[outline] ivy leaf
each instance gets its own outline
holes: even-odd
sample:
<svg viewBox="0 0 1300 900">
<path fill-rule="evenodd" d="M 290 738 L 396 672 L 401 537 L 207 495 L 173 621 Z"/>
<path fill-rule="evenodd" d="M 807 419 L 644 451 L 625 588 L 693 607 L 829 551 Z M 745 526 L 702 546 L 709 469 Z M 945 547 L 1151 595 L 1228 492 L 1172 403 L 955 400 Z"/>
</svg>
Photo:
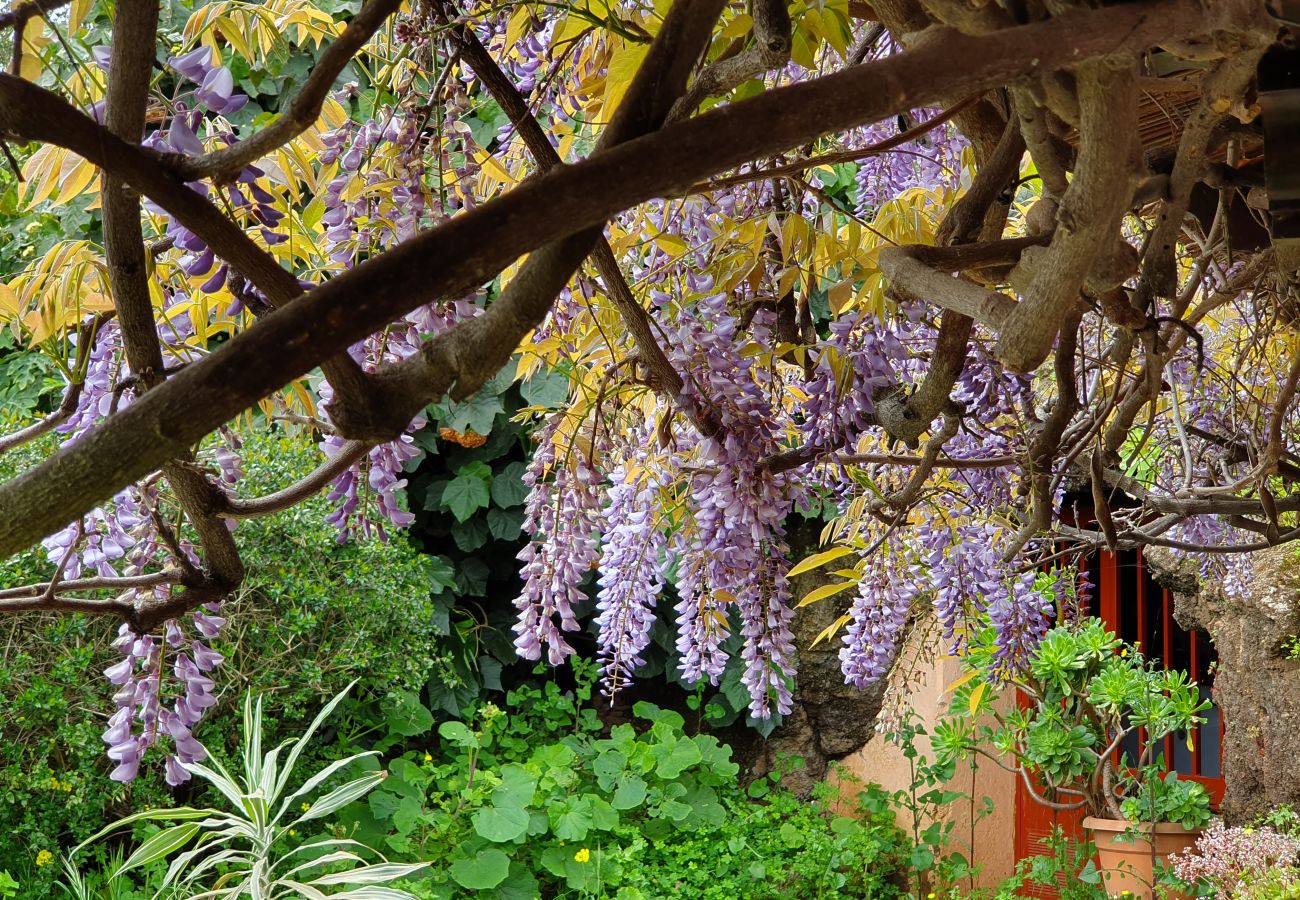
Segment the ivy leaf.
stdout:
<svg viewBox="0 0 1300 900">
<path fill-rule="evenodd" d="M 505 410 L 500 398 L 487 390 L 486 387 L 467 400 L 462 402 L 449 402 L 444 406 L 436 407 L 436 414 L 443 426 L 462 433 L 470 431 L 485 435 L 490 432 L 497 414 Z"/>
<path fill-rule="evenodd" d="M 425 556 L 424 561 L 424 567 L 430 586 L 431 593 L 438 595 L 448 589 L 454 589 L 456 585 L 456 569 L 448 558 L 441 556 Z M 442 632 L 446 632 L 445 626 Z"/>
<path fill-rule="evenodd" d="M 488 524 L 481 518 L 475 517 L 466 522 L 460 522 L 452 527 L 452 536 L 458 548 L 462 551 L 468 553 L 478 549 L 487 542 L 489 535 Z"/>
<path fill-rule="evenodd" d="M 505 510 L 493 508 L 488 511 L 487 518 L 487 525 L 493 537 L 503 541 L 514 541 L 518 539 L 522 530 L 523 514 L 522 510 Z"/>
<path fill-rule="evenodd" d="M 441 504 L 455 516 L 458 522 L 463 523 L 472 517 L 475 512 L 488 506 L 490 501 L 489 486 L 474 473 L 462 473 L 450 482 L 442 493 Z"/>
<path fill-rule="evenodd" d="M 499 507 L 506 508 L 522 505 L 529 491 L 522 481 L 526 470 L 524 463 L 515 461 L 509 464 L 500 472 L 493 477 L 491 484 L 491 496 L 494 503 Z"/>
<path fill-rule="evenodd" d="M 542 369 L 520 384 L 520 392 L 528 405 L 551 408 L 557 407 L 567 401 L 569 390 L 569 375 L 559 371 Z"/>
<path fill-rule="evenodd" d="M 467 597 L 482 597 L 486 595 L 488 582 L 490 575 L 490 568 L 483 560 L 476 556 L 472 556 L 461 561 L 457 567 L 456 580 L 456 594 Z"/>
<path fill-rule="evenodd" d="M 479 851 L 472 859 L 460 859 L 450 864 L 449 871 L 453 879 L 463 887 L 475 890 L 482 890 L 494 888 L 505 880 L 509 871 L 509 857 L 499 849 L 489 848 Z"/>
</svg>

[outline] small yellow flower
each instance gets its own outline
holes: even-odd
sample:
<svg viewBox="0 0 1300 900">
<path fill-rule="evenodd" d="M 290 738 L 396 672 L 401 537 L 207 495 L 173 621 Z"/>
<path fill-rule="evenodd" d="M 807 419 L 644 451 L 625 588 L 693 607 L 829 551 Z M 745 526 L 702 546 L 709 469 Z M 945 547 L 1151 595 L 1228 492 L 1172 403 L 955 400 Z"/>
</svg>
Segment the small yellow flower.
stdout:
<svg viewBox="0 0 1300 900">
<path fill-rule="evenodd" d="M 289 836 L 293 837 L 297 835 L 297 834 L 296 830 L 292 829 L 291 828 L 288 832 Z"/>
<path fill-rule="evenodd" d="M 590 852 L 588 848 L 583 848 L 575 853 L 574 860 L 580 863 L 585 863 L 589 861 L 590 857 Z"/>
<path fill-rule="evenodd" d="M 935 892 L 931 892 L 927 894 L 927 900 L 935 900 L 936 896 Z"/>
<path fill-rule="evenodd" d="M 36 866 L 42 867 L 53 862 L 55 856 L 48 850 L 42 850 L 36 855 L 35 862 Z"/>
<path fill-rule="evenodd" d="M 304 801 L 301 805 L 302 812 L 306 812 L 310 810 L 310 803 Z"/>
<path fill-rule="evenodd" d="M 425 763 L 430 763 L 434 760 L 430 754 L 426 753 L 423 758 Z"/>
</svg>

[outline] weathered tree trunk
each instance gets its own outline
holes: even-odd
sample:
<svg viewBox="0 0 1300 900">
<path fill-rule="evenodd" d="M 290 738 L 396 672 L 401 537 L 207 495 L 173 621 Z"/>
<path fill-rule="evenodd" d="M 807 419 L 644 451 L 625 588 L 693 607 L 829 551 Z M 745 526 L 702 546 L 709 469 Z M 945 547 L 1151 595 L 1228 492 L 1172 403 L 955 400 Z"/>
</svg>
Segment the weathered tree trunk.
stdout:
<svg viewBox="0 0 1300 900">
<path fill-rule="evenodd" d="M 1255 572 L 1247 599 L 1228 599 L 1217 585 L 1200 582 L 1195 565 L 1163 551 L 1147 550 L 1147 558 L 1158 581 L 1175 593 L 1175 619 L 1185 628 L 1207 631 L 1219 655 L 1213 693 L 1226 722 L 1222 764 L 1227 786 L 1222 811 L 1229 824 L 1243 824 L 1281 803 L 1300 804 L 1300 665 L 1300 661 L 1289 659 L 1284 645 L 1300 631 L 1300 563 L 1293 548 L 1280 547 L 1254 555 Z"/>
<path fill-rule="evenodd" d="M 797 793 L 806 794 L 826 776 L 829 765 L 863 747 L 872 736 L 884 695 L 885 681 L 863 691 L 845 684 L 838 654 L 841 646 L 839 634 L 813 647 L 814 640 L 843 613 L 853 593 L 849 591 L 798 610 L 793 624 L 798 661 L 798 672 L 793 711 L 766 740 L 749 728 L 736 728 L 727 736 L 747 778 L 755 778 L 773 770 L 782 756 L 802 758 L 804 767 L 787 775 L 781 783 Z M 813 520 L 793 525 L 788 536 L 791 545 L 790 558 L 794 563 L 819 549 L 821 523 Z M 827 577 L 822 569 L 793 578 L 791 588 L 796 600 L 821 585 L 840 580 Z"/>
</svg>

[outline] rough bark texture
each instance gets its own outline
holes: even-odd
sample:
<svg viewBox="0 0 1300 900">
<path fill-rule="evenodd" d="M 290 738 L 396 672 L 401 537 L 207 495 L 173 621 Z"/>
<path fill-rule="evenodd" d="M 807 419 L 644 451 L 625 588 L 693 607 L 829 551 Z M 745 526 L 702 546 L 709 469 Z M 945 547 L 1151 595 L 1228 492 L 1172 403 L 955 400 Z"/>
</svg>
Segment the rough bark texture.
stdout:
<svg viewBox="0 0 1300 900">
<path fill-rule="evenodd" d="M 851 591 L 798 610 L 794 623 L 798 673 L 793 712 L 766 740 L 748 728 L 739 728 L 726 736 L 747 779 L 755 778 L 774 770 L 782 757 L 802 758 L 803 767 L 783 777 L 782 785 L 804 796 L 826 776 L 830 764 L 862 748 L 874 734 L 875 723 L 881 708 L 886 682 L 882 682 L 865 691 L 845 684 L 838 655 L 841 645 L 838 636 L 813 647 L 816 637 L 840 615 Z M 820 523 L 812 519 L 793 528 L 788 536 L 791 546 L 790 558 L 795 561 L 819 550 Z M 818 586 L 834 581 L 819 570 L 792 578 L 793 597 L 800 598 Z"/>
<path fill-rule="evenodd" d="M 1215 584 L 1201 584 L 1194 565 L 1158 548 L 1147 550 L 1147 559 L 1158 580 L 1175 593 L 1175 618 L 1183 628 L 1206 630 L 1220 655 L 1214 693 L 1226 723 L 1223 757 L 1226 790 L 1222 811 L 1229 824 L 1244 824 L 1280 803 L 1300 804 L 1300 779 L 1296 779 L 1296 761 L 1300 759 L 1300 661 L 1288 659 L 1283 644 L 1300 631 L 1300 559 L 1295 548 L 1279 547 L 1257 554 L 1249 598 L 1229 600 Z"/>
</svg>

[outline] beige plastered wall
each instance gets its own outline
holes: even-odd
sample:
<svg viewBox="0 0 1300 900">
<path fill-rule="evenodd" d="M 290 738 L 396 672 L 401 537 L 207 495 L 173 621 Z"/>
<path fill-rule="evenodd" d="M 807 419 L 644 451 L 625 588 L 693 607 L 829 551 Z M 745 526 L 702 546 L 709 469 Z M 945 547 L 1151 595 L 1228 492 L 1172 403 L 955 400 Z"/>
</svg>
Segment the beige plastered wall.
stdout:
<svg viewBox="0 0 1300 900">
<path fill-rule="evenodd" d="M 938 809 L 937 818 L 954 824 L 951 847 L 982 867 L 974 886 L 990 887 L 1009 876 L 1014 869 L 1015 777 L 985 758 L 980 760 L 974 771 L 960 763 L 949 789 L 974 796 L 974 804 L 964 799 Z M 905 707 L 913 709 L 927 732 L 932 732 L 934 724 L 946 714 L 950 699 L 948 688 L 963 677 L 959 661 L 938 653 L 924 645 L 926 628 L 915 629 L 908 646 L 904 648 L 892 677 L 891 694 L 903 681 L 912 687 L 904 700 Z M 841 761 L 844 768 L 863 783 L 877 783 L 890 792 L 907 789 L 911 779 L 909 763 L 901 749 L 884 735 L 876 734 L 863 749 Z M 913 825 L 909 811 L 900 810 L 899 825 L 910 832 Z M 993 811 L 978 819 L 986 795 L 993 801 Z M 927 738 L 918 738 L 918 750 L 932 758 Z M 1013 701 L 1009 693 L 996 702 L 1009 706 Z M 846 784 L 846 794 L 856 789 Z"/>
</svg>

